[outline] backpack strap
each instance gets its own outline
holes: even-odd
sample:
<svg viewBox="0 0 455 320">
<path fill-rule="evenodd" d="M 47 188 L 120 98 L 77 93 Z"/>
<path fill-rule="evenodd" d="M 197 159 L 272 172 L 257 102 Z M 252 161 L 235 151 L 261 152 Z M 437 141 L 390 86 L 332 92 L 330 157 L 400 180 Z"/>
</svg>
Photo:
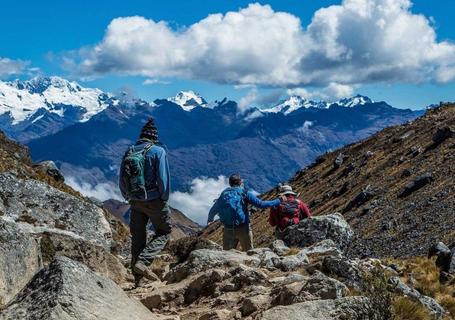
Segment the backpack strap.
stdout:
<svg viewBox="0 0 455 320">
<path fill-rule="evenodd" d="M 147 161 L 147 160 L 146 156 L 148 152 L 154 145 L 153 143 L 149 142 L 148 142 L 146 146 L 145 146 L 141 152 L 144 158 L 144 164 L 145 166 L 145 161 Z M 147 192 L 157 190 L 157 187 L 152 187 L 147 184 L 147 182 L 145 182 L 145 191 Z M 145 171 L 144 174 L 145 176 Z"/>
</svg>

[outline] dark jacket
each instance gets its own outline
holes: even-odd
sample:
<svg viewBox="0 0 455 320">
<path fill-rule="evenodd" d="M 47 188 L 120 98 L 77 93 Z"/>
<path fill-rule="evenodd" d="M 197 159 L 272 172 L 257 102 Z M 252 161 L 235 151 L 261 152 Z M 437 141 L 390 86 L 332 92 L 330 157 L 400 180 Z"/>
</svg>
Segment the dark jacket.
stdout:
<svg viewBox="0 0 455 320">
<path fill-rule="evenodd" d="M 264 201 L 255 196 L 253 192 L 249 191 L 245 191 L 245 194 L 243 210 L 246 218 L 245 224 L 249 224 L 249 215 L 248 204 L 261 209 L 272 207 L 279 205 L 282 202 L 278 199 L 271 201 Z M 219 198 L 214 204 L 210 210 L 207 223 L 209 223 L 213 221 L 215 217 L 219 212 L 219 206 L 221 203 Z"/>
<path fill-rule="evenodd" d="M 164 201 L 168 201 L 170 192 L 170 175 L 167 154 L 164 146 L 155 143 L 146 154 L 145 169 L 144 171 L 147 188 L 147 201 L 159 199 Z M 140 148 L 145 148 L 150 141 L 148 140 L 142 139 L 136 142 L 135 147 Z M 126 188 L 122 179 L 120 179 L 119 186 L 123 194 L 125 194 Z M 124 171 L 121 168 L 120 172 Z"/>
</svg>

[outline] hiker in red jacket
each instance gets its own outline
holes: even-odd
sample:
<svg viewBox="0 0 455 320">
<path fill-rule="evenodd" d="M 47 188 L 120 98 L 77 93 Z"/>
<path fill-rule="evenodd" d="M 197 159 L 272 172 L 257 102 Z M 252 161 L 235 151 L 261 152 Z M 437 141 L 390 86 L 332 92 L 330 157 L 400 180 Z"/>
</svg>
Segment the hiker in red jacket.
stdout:
<svg viewBox="0 0 455 320">
<path fill-rule="evenodd" d="M 312 217 L 310 210 L 306 204 L 302 200 L 297 199 L 297 194 L 293 192 L 292 187 L 288 185 L 280 186 L 280 196 L 285 196 L 287 200 L 279 205 L 270 209 L 269 222 L 271 226 L 276 227 L 276 233 L 277 238 L 281 238 L 281 233 L 289 226 L 297 224 L 303 219 Z"/>
</svg>

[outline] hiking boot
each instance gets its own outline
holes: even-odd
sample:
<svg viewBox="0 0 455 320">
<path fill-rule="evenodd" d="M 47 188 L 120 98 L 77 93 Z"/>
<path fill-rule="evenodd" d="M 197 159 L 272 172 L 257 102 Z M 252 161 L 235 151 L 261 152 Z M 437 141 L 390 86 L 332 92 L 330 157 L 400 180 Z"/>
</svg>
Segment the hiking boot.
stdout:
<svg viewBox="0 0 455 320">
<path fill-rule="evenodd" d="M 143 277 L 149 280 L 154 281 L 158 281 L 160 280 L 158 276 L 147 267 L 143 262 L 139 261 L 135 263 L 135 264 L 132 268 L 133 274 L 135 274 L 135 278 L 140 278 L 136 276 L 138 276 Z"/>
</svg>

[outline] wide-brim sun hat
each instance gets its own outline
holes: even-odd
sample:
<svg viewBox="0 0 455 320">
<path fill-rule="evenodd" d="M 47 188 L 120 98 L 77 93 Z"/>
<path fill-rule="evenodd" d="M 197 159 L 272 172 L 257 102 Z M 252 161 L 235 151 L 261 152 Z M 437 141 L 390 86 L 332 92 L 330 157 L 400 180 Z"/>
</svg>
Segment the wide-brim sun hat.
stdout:
<svg viewBox="0 0 455 320">
<path fill-rule="evenodd" d="M 293 193 L 292 187 L 288 185 L 284 185 L 280 187 L 280 194 L 281 196 L 288 195 L 292 195 L 296 196 L 298 194 L 294 192 Z"/>
</svg>

